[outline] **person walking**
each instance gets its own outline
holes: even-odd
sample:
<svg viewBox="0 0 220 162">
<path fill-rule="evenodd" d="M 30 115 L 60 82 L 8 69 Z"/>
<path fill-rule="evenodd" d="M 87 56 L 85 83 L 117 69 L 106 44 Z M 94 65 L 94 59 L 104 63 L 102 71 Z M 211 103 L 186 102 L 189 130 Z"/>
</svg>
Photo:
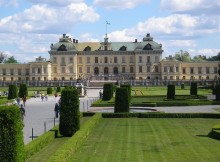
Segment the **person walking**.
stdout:
<svg viewBox="0 0 220 162">
<path fill-rule="evenodd" d="M 23 103 L 24 108 L 25 106 L 26 100 L 26 96 L 24 95 L 23 99 L 22 97 Z"/>
<path fill-rule="evenodd" d="M 55 117 L 58 118 L 59 110 L 59 104 L 57 103 L 56 102 L 54 110 L 55 112 Z"/>
<path fill-rule="evenodd" d="M 47 102 L 48 98 L 48 94 L 45 95 L 45 99 Z"/>
<path fill-rule="evenodd" d="M 17 101 L 18 106 L 20 106 L 20 96 L 19 98 L 18 96 Z"/>
<path fill-rule="evenodd" d="M 25 114 L 25 110 L 23 106 L 23 104 L 20 105 L 20 110 L 22 119 L 23 121 Z"/>
</svg>

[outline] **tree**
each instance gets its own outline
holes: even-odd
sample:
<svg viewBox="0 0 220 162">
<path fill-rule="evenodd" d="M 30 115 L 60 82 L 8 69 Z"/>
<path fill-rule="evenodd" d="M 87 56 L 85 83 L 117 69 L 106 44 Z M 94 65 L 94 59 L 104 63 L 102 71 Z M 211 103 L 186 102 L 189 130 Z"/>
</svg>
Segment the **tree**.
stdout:
<svg viewBox="0 0 220 162">
<path fill-rule="evenodd" d="M 206 60 L 211 61 L 220 61 L 220 52 L 217 52 L 219 53 L 215 56 L 210 57 Z"/>
<path fill-rule="evenodd" d="M 10 57 L 3 62 L 5 63 L 18 63 L 18 61 L 13 57 L 15 56 L 12 56 Z"/>
<path fill-rule="evenodd" d="M 2 53 L 4 52 L 0 52 L 0 63 L 3 63 L 4 61 L 8 56 L 9 55 Z"/>
<path fill-rule="evenodd" d="M 192 60 L 189 53 L 186 51 L 181 50 L 175 54 L 174 58 L 180 61 L 185 62 L 192 62 Z"/>
<path fill-rule="evenodd" d="M 202 55 L 197 55 L 199 56 L 194 56 L 193 61 L 194 62 L 202 62 L 207 61 L 207 60 L 206 56 Z"/>
</svg>

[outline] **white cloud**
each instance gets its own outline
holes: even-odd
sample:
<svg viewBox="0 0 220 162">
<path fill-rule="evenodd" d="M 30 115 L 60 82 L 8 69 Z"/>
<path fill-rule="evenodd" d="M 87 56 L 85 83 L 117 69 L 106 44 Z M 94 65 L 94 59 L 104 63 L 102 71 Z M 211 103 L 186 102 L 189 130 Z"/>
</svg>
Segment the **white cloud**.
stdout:
<svg viewBox="0 0 220 162">
<path fill-rule="evenodd" d="M 99 6 L 109 9 L 128 9 L 133 8 L 139 5 L 143 5 L 149 2 L 151 0 L 94 0 L 94 3 L 92 4 Z"/>
<path fill-rule="evenodd" d="M 17 0 L 0 0 L 0 8 L 2 6 L 6 6 L 6 7 L 10 6 L 17 7 L 18 5 L 18 4 Z"/>
<path fill-rule="evenodd" d="M 27 0 L 30 2 L 34 4 L 46 4 L 52 6 L 67 6 L 73 3 L 75 4 L 76 3 L 82 3 L 85 1 L 83 0 Z"/>
<path fill-rule="evenodd" d="M 220 53 L 220 49 L 198 49 L 200 50 L 193 49 L 189 49 L 188 52 L 190 53 L 191 57 L 193 57 L 199 55 L 204 55 L 208 58 L 209 57 L 214 56 L 218 54 L 219 51 Z"/>
<path fill-rule="evenodd" d="M 168 47 L 174 47 L 172 46 L 177 47 L 196 47 L 197 45 L 195 41 L 193 40 L 168 40 L 170 41 L 166 41 L 168 42 L 166 43 Z"/>
<path fill-rule="evenodd" d="M 60 33 L 71 31 L 72 27 L 77 24 L 81 22 L 94 22 L 98 20 L 100 16 L 95 12 L 93 8 L 88 6 L 84 3 L 79 3 L 75 4 L 71 4 L 65 7 L 61 7 L 51 8 L 46 5 L 34 5 L 30 8 L 25 10 L 23 13 L 17 14 L 3 18 L 0 21 L 0 32 L 12 32 L 16 33 L 31 32 L 38 33 L 42 32 L 49 33 Z"/>
<path fill-rule="evenodd" d="M 94 38 L 93 34 L 89 33 L 85 33 L 81 35 L 77 38 L 81 41 L 84 42 L 99 42 L 99 39 L 98 38 Z"/>
</svg>

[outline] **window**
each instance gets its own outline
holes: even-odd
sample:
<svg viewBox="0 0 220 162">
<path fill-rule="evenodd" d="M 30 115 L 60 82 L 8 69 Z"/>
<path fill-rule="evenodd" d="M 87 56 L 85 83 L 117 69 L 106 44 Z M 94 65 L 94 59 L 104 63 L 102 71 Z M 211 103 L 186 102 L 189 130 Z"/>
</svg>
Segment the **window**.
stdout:
<svg viewBox="0 0 220 162">
<path fill-rule="evenodd" d="M 3 69 L 2 70 L 3 75 L 6 75 L 6 69 L 5 68 Z"/>
<path fill-rule="evenodd" d="M 11 81 L 15 80 L 13 79 L 15 78 L 11 77 Z"/>
<path fill-rule="evenodd" d="M 82 67 L 79 67 L 79 73 L 82 73 Z"/>
<path fill-rule="evenodd" d="M 18 77 L 19 82 L 21 79 L 21 77 Z"/>
<path fill-rule="evenodd" d="M 24 70 L 26 71 L 26 75 L 29 75 L 29 69 Z M 27 78 L 26 77 L 26 79 L 27 79 Z"/>
<path fill-rule="evenodd" d="M 147 63 L 150 63 L 150 56 L 147 56 Z"/>
<path fill-rule="evenodd" d="M 164 67 L 164 72 L 167 72 L 167 67 Z"/>
<path fill-rule="evenodd" d="M 194 68 L 192 66 L 190 69 L 190 74 L 194 74 Z"/>
<path fill-rule="evenodd" d="M 21 69 L 18 69 L 18 75 L 21 75 Z"/>
<path fill-rule="evenodd" d="M 26 81 L 30 80 L 29 79 L 29 77 L 26 77 Z"/>
<path fill-rule="evenodd" d="M 90 67 L 87 67 L 87 73 L 90 73 Z"/>
<path fill-rule="evenodd" d="M 10 75 L 14 75 L 14 69 L 10 69 Z"/>
<path fill-rule="evenodd" d="M 69 73 L 73 73 L 73 67 L 69 67 Z"/>
<path fill-rule="evenodd" d="M 159 57 L 157 56 L 155 56 L 155 62 L 159 62 Z"/>
<path fill-rule="evenodd" d="M 44 78 L 44 81 L 47 80 L 45 76 Z"/>
<path fill-rule="evenodd" d="M 139 66 L 139 73 L 142 73 L 142 66 Z"/>
<path fill-rule="evenodd" d="M 98 63 L 98 57 L 95 57 L 95 63 Z"/>
<path fill-rule="evenodd" d="M 206 74 L 209 74 L 210 72 L 210 68 L 208 67 L 206 67 Z"/>
<path fill-rule="evenodd" d="M 183 76 L 182 79 L 185 80 L 186 78 L 187 77 Z"/>
<path fill-rule="evenodd" d="M 57 63 L 57 58 L 55 57 L 53 57 L 53 63 Z"/>
<path fill-rule="evenodd" d="M 73 63 L 73 57 L 70 57 L 69 59 L 69 63 Z"/>
<path fill-rule="evenodd" d="M 150 66 L 147 66 L 147 72 L 150 72 Z"/>
<path fill-rule="evenodd" d="M 170 76 L 170 80 L 173 80 L 173 76 Z"/>
<path fill-rule="evenodd" d="M 108 63 L 108 57 L 104 57 L 104 63 Z"/>
<path fill-rule="evenodd" d="M 159 70 L 158 66 L 155 66 L 155 72 L 159 72 Z"/>
<path fill-rule="evenodd" d="M 79 57 L 79 63 L 82 64 L 82 57 Z"/>
<path fill-rule="evenodd" d="M 173 73 L 173 67 L 170 67 L 170 72 Z"/>
<path fill-rule="evenodd" d="M 184 67 L 182 70 L 183 72 L 181 73 L 186 74 L 186 69 Z"/>
<path fill-rule="evenodd" d="M 113 72 L 114 74 L 118 74 L 118 68 L 116 67 L 114 67 Z"/>
<path fill-rule="evenodd" d="M 61 59 L 62 64 L 66 63 L 65 62 L 65 58 L 63 56 Z"/>
<path fill-rule="evenodd" d="M 218 68 L 216 67 L 214 67 L 214 72 L 215 74 L 218 73 Z"/>
<path fill-rule="evenodd" d="M 39 76 L 38 79 L 39 80 L 41 80 Z"/>
<path fill-rule="evenodd" d="M 134 63 L 134 57 L 132 56 L 130 56 L 130 63 Z"/>
<path fill-rule="evenodd" d="M 117 57 L 114 57 L 114 63 L 117 63 Z"/>
<path fill-rule="evenodd" d="M 104 69 L 104 73 L 105 75 L 108 74 L 108 67 L 105 67 Z"/>
<path fill-rule="evenodd" d="M 62 67 L 61 71 L 63 72 L 61 73 L 65 73 L 65 67 Z"/>
<path fill-rule="evenodd" d="M 35 77 L 32 77 L 33 82 L 35 79 Z"/>
<path fill-rule="evenodd" d="M 199 76 L 200 81 L 202 78 L 202 76 Z"/>
<path fill-rule="evenodd" d="M 58 68 L 54 67 L 54 73 L 57 73 L 57 69 Z"/>
<path fill-rule="evenodd" d="M 194 78 L 194 76 L 191 76 L 190 79 L 193 80 Z"/>
<path fill-rule="evenodd" d="M 94 74 L 97 75 L 99 74 L 99 69 L 100 68 L 96 67 L 94 69 Z"/>
<path fill-rule="evenodd" d="M 87 63 L 90 63 L 90 57 L 87 57 Z"/>
<path fill-rule="evenodd" d="M 167 76 L 164 76 L 164 80 L 167 80 Z"/>
<path fill-rule="evenodd" d="M 123 47 L 120 47 L 119 51 L 126 51 L 127 49 L 127 47 L 125 46 L 121 46 Z"/>
<path fill-rule="evenodd" d="M 209 80 L 209 76 L 206 76 L 206 79 Z"/>
<path fill-rule="evenodd" d="M 179 80 L 179 76 L 176 76 L 176 80 Z"/>
<path fill-rule="evenodd" d="M 47 73 L 47 71 L 46 67 L 42 68 L 45 70 L 41 73 Z"/>
<path fill-rule="evenodd" d="M 202 74 L 202 67 L 198 67 L 198 74 Z"/>
<path fill-rule="evenodd" d="M 35 68 L 32 67 L 32 73 L 35 73 Z"/>
<path fill-rule="evenodd" d="M 122 63 L 126 63 L 126 59 L 125 56 L 122 56 Z"/>
<path fill-rule="evenodd" d="M 134 71 L 134 67 L 130 67 L 130 73 L 133 73 Z"/>
<path fill-rule="evenodd" d="M 41 73 L 41 68 L 38 68 L 38 73 Z"/>
<path fill-rule="evenodd" d="M 176 72 L 179 72 L 179 67 L 176 67 Z"/>
<path fill-rule="evenodd" d="M 122 73 L 125 73 L 125 69 L 126 69 L 123 65 L 122 69 Z"/>
<path fill-rule="evenodd" d="M 139 56 L 139 63 L 142 63 L 142 56 Z"/>
</svg>

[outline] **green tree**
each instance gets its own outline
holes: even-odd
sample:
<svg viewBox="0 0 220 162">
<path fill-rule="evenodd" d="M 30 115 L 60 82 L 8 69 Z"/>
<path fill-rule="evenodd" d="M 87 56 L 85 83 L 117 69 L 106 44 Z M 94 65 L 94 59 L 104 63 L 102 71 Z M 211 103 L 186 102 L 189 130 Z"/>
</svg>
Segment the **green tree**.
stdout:
<svg viewBox="0 0 220 162">
<path fill-rule="evenodd" d="M 8 97 L 9 101 L 10 99 L 14 99 L 17 98 L 18 94 L 17 86 L 15 85 L 9 85 L 9 90 Z"/>
<path fill-rule="evenodd" d="M 12 56 L 10 57 L 3 62 L 5 63 L 18 63 L 18 61 L 13 57 L 15 56 Z"/>
<path fill-rule="evenodd" d="M 211 61 L 220 61 L 220 52 L 217 52 L 219 53 L 215 56 L 210 57 L 206 60 Z"/>
<path fill-rule="evenodd" d="M 194 56 L 193 61 L 194 62 L 202 62 L 207 61 L 207 60 L 206 56 L 202 55 L 197 55 L 199 56 Z"/>
<path fill-rule="evenodd" d="M 0 63 L 3 63 L 4 61 L 8 56 L 8 55 L 2 52 L 0 52 Z"/>
<path fill-rule="evenodd" d="M 180 61 L 185 62 L 192 62 L 192 60 L 189 53 L 186 51 L 181 50 L 175 54 L 174 58 Z"/>
</svg>

